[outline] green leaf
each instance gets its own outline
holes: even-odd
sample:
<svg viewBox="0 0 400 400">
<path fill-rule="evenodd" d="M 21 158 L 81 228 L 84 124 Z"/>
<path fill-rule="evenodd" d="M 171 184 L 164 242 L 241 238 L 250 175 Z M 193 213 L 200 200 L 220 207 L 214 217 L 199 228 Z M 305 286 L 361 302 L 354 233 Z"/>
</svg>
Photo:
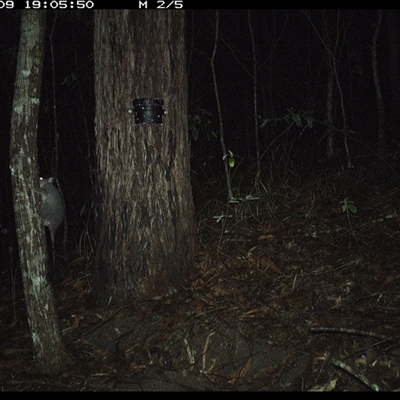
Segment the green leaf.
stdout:
<svg viewBox="0 0 400 400">
<path fill-rule="evenodd" d="M 348 210 L 353 213 L 356 213 L 357 211 L 357 207 L 353 204 L 348 204 Z"/>
</svg>

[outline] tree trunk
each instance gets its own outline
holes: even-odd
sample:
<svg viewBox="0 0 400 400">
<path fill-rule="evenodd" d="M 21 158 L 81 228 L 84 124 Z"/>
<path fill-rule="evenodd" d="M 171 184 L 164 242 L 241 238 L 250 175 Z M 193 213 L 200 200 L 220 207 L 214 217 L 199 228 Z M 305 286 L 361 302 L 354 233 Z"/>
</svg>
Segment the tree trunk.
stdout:
<svg viewBox="0 0 400 400">
<path fill-rule="evenodd" d="M 34 11 L 30 10 L 21 12 L 21 33 L 11 123 L 10 154 L 10 164 L 13 189 L 13 198 L 19 254 L 28 320 L 32 339 L 35 363 L 39 371 L 43 373 L 56 373 L 64 367 L 67 359 L 61 339 L 55 306 L 52 288 L 47 279 L 48 265 L 48 256 L 44 226 L 38 214 L 40 195 L 34 192 L 34 187 L 37 191 L 39 187 L 37 156 L 37 130 L 44 50 L 44 36 L 46 21 L 46 11 Z"/>
<path fill-rule="evenodd" d="M 334 74 L 334 72 L 330 61 L 328 58 L 327 62 L 328 70 L 327 80 L 326 103 L 326 115 L 325 120 L 327 124 L 326 132 L 327 140 L 327 156 L 328 160 L 333 160 L 335 153 L 334 138 L 335 140 L 335 133 L 333 129 L 334 122 L 333 103 Z"/>
<path fill-rule="evenodd" d="M 187 125 L 187 85 L 184 34 L 184 12 L 171 10 L 165 11 L 100 10 L 95 12 L 95 34 L 94 55 L 95 59 L 96 145 L 98 168 L 97 194 L 98 200 L 96 267 L 100 302 L 111 299 L 121 301 L 129 298 L 155 296 L 170 292 L 182 283 L 193 262 L 196 248 L 196 228 L 190 180 L 190 154 Z M 169 115 L 164 116 L 162 125 L 135 125 L 134 115 L 127 113 L 136 98 L 162 98 Z"/>
<path fill-rule="evenodd" d="M 388 121 L 388 127 L 392 137 L 396 137 L 400 123 L 400 67 L 399 22 L 399 10 L 387 10 L 388 28 L 389 50 L 390 78 L 390 97 Z"/>
<path fill-rule="evenodd" d="M 378 155 L 383 158 L 385 158 L 386 146 L 385 119 L 385 112 L 382 92 L 380 86 L 378 69 L 377 56 L 377 42 L 380 29 L 382 21 L 382 11 L 380 8 L 378 11 L 378 19 L 376 24 L 372 42 L 372 66 L 374 82 L 375 90 L 377 98 L 378 124 Z"/>
<path fill-rule="evenodd" d="M 257 169 L 255 181 L 255 188 L 259 189 L 260 185 L 261 173 L 261 161 L 260 157 L 259 134 L 259 128 L 258 124 L 259 118 L 257 97 L 258 87 L 257 72 L 257 68 L 256 47 L 253 29 L 251 19 L 250 10 L 247 10 L 247 16 L 252 46 L 253 75 L 253 93 L 254 115 L 254 128 L 256 151 Z"/>
</svg>

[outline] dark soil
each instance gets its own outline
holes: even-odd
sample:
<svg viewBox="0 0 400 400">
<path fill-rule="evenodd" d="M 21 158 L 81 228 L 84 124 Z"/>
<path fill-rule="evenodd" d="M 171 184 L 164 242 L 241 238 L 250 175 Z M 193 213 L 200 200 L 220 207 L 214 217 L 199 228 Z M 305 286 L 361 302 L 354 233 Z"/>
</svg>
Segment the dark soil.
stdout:
<svg viewBox="0 0 400 400">
<path fill-rule="evenodd" d="M 144 301 L 118 308 L 93 309 L 87 305 L 92 293 L 90 264 L 84 251 L 71 260 L 63 281 L 55 287 L 64 344 L 76 363 L 59 376 L 50 378 L 34 374 L 30 339 L 18 277 L 4 275 L 2 285 L 0 388 L 4 391 L 52 390 L 57 391 L 214 391 L 219 390 L 242 391 L 290 391 L 294 390 L 325 391 L 400 390 L 400 178 L 386 166 L 364 161 L 364 165 L 348 169 L 290 174 L 273 182 L 266 180 L 258 191 L 243 182 L 255 180 L 251 174 L 235 182 L 235 193 L 243 199 L 235 204 L 226 204 L 224 190 L 224 178 L 208 178 L 194 184 L 194 198 L 198 215 L 200 249 L 196 265 L 185 286 L 169 297 Z"/>
</svg>

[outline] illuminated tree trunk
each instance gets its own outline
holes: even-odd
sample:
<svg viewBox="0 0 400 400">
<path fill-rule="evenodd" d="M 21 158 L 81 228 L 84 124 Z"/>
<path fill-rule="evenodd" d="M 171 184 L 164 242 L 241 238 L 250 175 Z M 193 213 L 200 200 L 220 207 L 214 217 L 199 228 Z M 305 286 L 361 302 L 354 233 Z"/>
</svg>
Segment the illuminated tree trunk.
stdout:
<svg viewBox="0 0 400 400">
<path fill-rule="evenodd" d="M 46 12 L 30 10 L 21 12 L 21 35 L 19 48 L 11 124 L 10 149 L 10 165 L 13 190 L 13 200 L 20 261 L 28 321 L 32 339 L 34 358 L 37 369 L 43 373 L 56 373 L 66 366 L 67 357 L 61 339 L 52 288 L 47 279 L 48 265 L 46 240 L 44 226 L 38 215 L 40 206 L 38 201 L 40 197 L 33 189 L 39 190 L 39 181 L 37 159 L 37 129 L 42 77 L 42 68 L 44 52 L 44 36 L 46 21 Z"/>
<path fill-rule="evenodd" d="M 184 12 L 171 10 L 160 12 L 156 10 L 100 10 L 95 12 L 95 43 L 94 48 L 95 66 L 96 128 L 96 146 L 98 166 L 97 193 L 97 239 L 96 261 L 97 281 L 100 301 L 119 300 L 160 295 L 170 292 L 181 284 L 192 265 L 196 249 L 196 229 L 190 179 L 190 156 L 187 126 L 187 84 L 184 35 Z M 128 113 L 128 109 L 133 107 L 133 100 L 139 98 L 162 98 L 168 113 L 163 119 L 163 124 L 149 125 L 135 125 L 134 115 Z"/>
</svg>

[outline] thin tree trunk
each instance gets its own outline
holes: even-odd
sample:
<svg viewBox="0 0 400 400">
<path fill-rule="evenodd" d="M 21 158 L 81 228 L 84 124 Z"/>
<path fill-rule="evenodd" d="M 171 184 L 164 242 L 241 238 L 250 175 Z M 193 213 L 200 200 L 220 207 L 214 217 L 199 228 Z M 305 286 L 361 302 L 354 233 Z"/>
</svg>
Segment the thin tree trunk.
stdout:
<svg viewBox="0 0 400 400">
<path fill-rule="evenodd" d="M 254 129 L 256 149 L 257 170 L 256 175 L 255 181 L 255 185 L 258 190 L 259 187 L 259 183 L 261 175 L 261 171 L 260 148 L 259 144 L 258 121 L 257 93 L 257 68 L 256 49 L 254 36 L 253 29 L 251 21 L 250 10 L 248 10 L 247 14 L 248 18 L 248 22 L 250 33 L 252 45 L 253 70 L 253 93 L 254 115 Z"/>
<path fill-rule="evenodd" d="M 377 99 L 378 123 L 378 155 L 383 158 L 385 157 L 386 138 L 385 131 L 385 113 L 383 99 L 379 81 L 378 67 L 377 62 L 377 41 L 382 21 L 382 10 L 378 10 L 378 19 L 376 24 L 372 42 L 372 66 L 374 82 Z"/>
<path fill-rule="evenodd" d="M 389 113 L 388 118 L 388 127 L 390 130 L 391 134 L 395 136 L 398 131 L 398 128 L 400 124 L 400 71 L 399 30 L 399 10 L 387 10 L 388 27 L 389 49 L 390 77 L 390 86 L 391 90 L 390 95 L 391 96 Z"/>
<path fill-rule="evenodd" d="M 336 25 L 337 29 L 336 34 L 336 39 L 333 45 L 329 39 L 328 22 L 328 18 L 324 9 L 322 12 L 324 17 L 323 21 L 325 29 L 325 33 L 326 39 L 322 38 L 310 16 L 307 11 L 303 11 L 317 35 L 326 51 L 331 65 L 334 76 L 337 89 L 339 93 L 340 104 L 342 115 L 343 126 L 342 130 L 344 135 L 343 141 L 345 149 L 347 160 L 347 167 L 350 168 L 352 167 L 350 152 L 348 145 L 347 121 L 345 105 L 344 100 L 344 96 L 339 78 L 339 74 L 337 65 L 338 49 L 339 42 L 340 36 L 339 28 L 340 16 L 340 9 L 336 13 Z"/>
<path fill-rule="evenodd" d="M 223 155 L 223 160 L 224 164 L 228 195 L 228 201 L 233 200 L 233 194 L 231 184 L 231 180 L 229 167 L 228 162 L 228 154 L 226 148 L 224 134 L 224 129 L 222 117 L 217 80 L 215 68 L 215 62 L 214 64 L 218 44 L 219 32 L 219 14 L 217 9 L 216 11 L 216 20 L 215 35 L 213 52 L 210 60 L 213 80 L 215 96 L 216 96 L 216 100 L 219 119 L 220 135 L 220 142 Z"/>
<path fill-rule="evenodd" d="M 328 126 L 327 129 L 327 156 L 328 160 L 333 160 L 335 152 L 334 143 L 334 135 L 335 135 L 333 127 L 334 123 L 333 112 L 333 98 L 334 76 L 334 72 L 331 64 L 329 60 L 327 61 L 328 67 L 328 78 L 327 82 L 326 105 L 326 122 Z"/>
<path fill-rule="evenodd" d="M 45 11 L 30 10 L 21 12 L 21 35 L 19 48 L 11 124 L 10 155 L 11 178 L 13 187 L 13 198 L 20 262 L 28 321 L 32 340 L 35 365 L 41 373 L 56 373 L 65 367 L 67 359 L 61 339 L 52 288 L 47 279 L 48 269 L 48 256 L 44 226 L 38 214 L 39 210 L 39 194 L 33 191 L 38 189 L 39 183 L 37 159 L 37 130 L 44 50 L 44 36 L 46 21 L 46 15 Z"/>
</svg>

